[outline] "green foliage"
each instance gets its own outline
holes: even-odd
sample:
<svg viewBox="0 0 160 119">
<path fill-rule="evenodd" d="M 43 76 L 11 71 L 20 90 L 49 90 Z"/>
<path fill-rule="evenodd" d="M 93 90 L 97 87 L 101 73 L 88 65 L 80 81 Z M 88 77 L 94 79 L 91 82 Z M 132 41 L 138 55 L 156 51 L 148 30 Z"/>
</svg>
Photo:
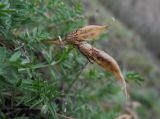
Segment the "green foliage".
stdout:
<svg viewBox="0 0 160 119">
<path fill-rule="evenodd" d="M 72 48 L 68 47 L 59 47 L 53 46 L 51 47 L 45 46 L 39 41 L 47 39 L 51 37 L 56 38 L 59 36 L 63 36 L 77 28 L 82 25 L 83 21 L 80 17 L 82 16 L 82 7 L 78 1 L 74 1 L 72 4 L 72 8 L 70 5 L 59 0 L 47 0 L 49 1 L 41 0 L 32 1 L 22 0 L 10 0 L 0 1 L 0 29 L 1 27 L 0 34 L 1 38 L 0 57 L 0 77 L 1 81 L 0 90 L 1 97 L 0 101 L 1 111 L 1 115 L 3 118 L 16 117 L 24 115 L 32 118 L 31 112 L 27 113 L 30 109 L 34 112 L 38 110 L 40 111 L 43 118 L 43 113 L 47 115 L 52 117 L 57 118 L 58 105 L 64 105 L 55 103 L 60 97 L 64 97 L 64 93 L 60 88 L 66 80 L 74 80 L 77 76 L 73 70 L 76 67 L 75 71 L 79 71 L 81 68 L 80 63 L 83 64 L 78 58 L 76 59 L 73 57 L 79 57 L 76 51 L 71 52 Z M 23 112 L 23 108 L 28 108 L 28 111 L 27 110 Z M 38 116 L 34 115 L 33 118 L 38 118 Z M 17 111 L 19 107 L 21 110 Z M 72 61 L 72 64 L 68 63 Z M 19 113 L 25 113 L 20 115 Z M 9 45 L 11 45 L 11 50 Z M 8 101 L 10 102 L 8 105 Z"/>
<path fill-rule="evenodd" d="M 8 1 L 6 0 L 7 1 L 3 0 L 0 4 L 0 33 L 1 33 L 5 34 L 7 31 L 8 33 L 8 31 L 11 26 L 11 13 L 17 12 L 15 10 L 10 8 L 10 5 Z"/>
<path fill-rule="evenodd" d="M 141 82 L 144 81 L 144 77 L 143 79 L 142 76 L 141 77 L 138 73 L 131 71 L 129 72 L 127 72 L 126 77 L 128 80 L 129 81 L 133 81 L 140 85 Z"/>
</svg>

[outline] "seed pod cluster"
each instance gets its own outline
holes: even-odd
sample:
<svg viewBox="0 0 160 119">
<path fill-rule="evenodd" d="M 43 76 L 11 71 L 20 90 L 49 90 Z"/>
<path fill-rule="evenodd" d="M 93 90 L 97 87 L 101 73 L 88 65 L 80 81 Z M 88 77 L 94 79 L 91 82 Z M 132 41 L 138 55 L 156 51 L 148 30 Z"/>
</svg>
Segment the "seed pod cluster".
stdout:
<svg viewBox="0 0 160 119">
<path fill-rule="evenodd" d="M 63 41 L 46 41 L 47 45 L 48 43 L 57 44 L 71 44 L 77 47 L 83 55 L 85 55 L 89 61 L 91 60 L 97 63 L 98 64 L 106 70 L 110 72 L 115 76 L 117 80 L 121 81 L 122 86 L 124 90 L 124 91 L 127 98 L 127 93 L 126 84 L 123 76 L 119 66 L 115 59 L 109 55 L 105 52 L 101 50 L 94 47 L 86 42 L 87 41 L 95 38 L 99 35 L 109 27 L 111 26 L 109 25 L 105 26 L 101 26 L 91 25 L 90 26 L 86 26 L 82 28 L 78 29 L 75 31 L 66 36 Z"/>
</svg>

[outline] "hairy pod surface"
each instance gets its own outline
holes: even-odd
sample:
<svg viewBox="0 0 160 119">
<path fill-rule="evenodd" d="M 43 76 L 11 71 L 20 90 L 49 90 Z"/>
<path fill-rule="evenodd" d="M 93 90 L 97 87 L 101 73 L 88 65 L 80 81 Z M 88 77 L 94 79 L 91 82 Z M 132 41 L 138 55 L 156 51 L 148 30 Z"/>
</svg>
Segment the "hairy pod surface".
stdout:
<svg viewBox="0 0 160 119">
<path fill-rule="evenodd" d="M 123 76 L 119 66 L 115 59 L 114 59 L 109 55 L 105 52 L 96 48 L 85 42 L 80 42 L 82 43 L 77 44 L 77 46 L 82 53 L 83 54 L 90 59 L 94 61 L 106 70 L 112 73 L 116 78 L 116 79 L 120 81 L 122 85 L 120 86 L 122 86 L 126 96 L 127 97 L 126 83 Z"/>
<path fill-rule="evenodd" d="M 121 78 L 122 77 L 118 75 L 118 73 L 120 70 L 119 66 L 115 60 L 109 55 L 103 51 L 96 48 L 85 42 L 81 43 L 78 45 L 79 50 L 86 56 L 90 59 L 91 59 L 101 66 L 108 71 L 113 73 L 113 75 L 114 73 L 116 77 L 119 81 Z"/>
<path fill-rule="evenodd" d="M 48 40 L 42 41 L 43 43 L 48 44 L 54 44 L 58 45 L 61 44 L 59 45 L 64 44 L 75 44 L 77 42 L 81 42 L 95 39 L 98 36 L 104 31 L 112 25 L 99 26 L 95 25 L 88 25 L 90 26 L 86 26 L 78 29 L 74 31 L 65 37 L 64 37 L 62 41 L 59 41 L 58 37 L 56 40 Z"/>
<path fill-rule="evenodd" d="M 80 28 L 69 34 L 66 38 L 66 40 L 71 41 L 69 42 L 79 41 L 80 42 L 90 40 L 96 38 L 98 36 L 109 27 L 110 27 L 110 25 L 102 26 L 92 25 L 88 25 L 90 26 L 87 26 Z"/>
</svg>

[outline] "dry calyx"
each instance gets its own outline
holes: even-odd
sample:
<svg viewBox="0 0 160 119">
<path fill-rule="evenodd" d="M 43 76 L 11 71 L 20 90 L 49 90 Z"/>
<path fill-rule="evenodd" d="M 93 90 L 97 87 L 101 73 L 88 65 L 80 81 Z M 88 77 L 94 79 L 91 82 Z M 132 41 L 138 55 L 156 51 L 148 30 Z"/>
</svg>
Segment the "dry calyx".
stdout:
<svg viewBox="0 0 160 119">
<path fill-rule="evenodd" d="M 95 62 L 105 69 L 113 74 L 120 83 L 124 91 L 126 98 L 128 97 L 127 94 L 126 83 L 123 75 L 118 64 L 114 58 L 109 55 L 105 52 L 101 50 L 94 47 L 86 42 L 87 41 L 93 39 L 94 39 L 98 36 L 104 31 L 108 28 L 110 27 L 110 25 L 102 26 L 90 25 L 78 29 L 68 35 L 62 40 L 48 40 L 42 41 L 46 44 L 61 44 L 65 45 L 67 44 L 71 44 L 77 47 L 82 54 L 86 56 L 86 57 L 90 62 L 94 61 Z"/>
</svg>

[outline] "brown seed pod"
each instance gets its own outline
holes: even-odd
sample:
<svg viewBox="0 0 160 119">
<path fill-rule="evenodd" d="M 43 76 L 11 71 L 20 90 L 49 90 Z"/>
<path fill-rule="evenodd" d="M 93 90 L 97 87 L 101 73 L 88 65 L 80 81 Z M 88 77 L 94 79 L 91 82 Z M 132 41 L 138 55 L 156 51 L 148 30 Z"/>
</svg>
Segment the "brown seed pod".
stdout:
<svg viewBox="0 0 160 119">
<path fill-rule="evenodd" d="M 65 39 L 70 42 L 80 41 L 78 42 L 80 42 L 89 40 L 94 39 L 98 36 L 104 31 L 112 25 L 100 26 L 94 25 L 90 25 L 88 26 L 87 26 L 80 28 L 73 32 L 68 35 Z"/>
<path fill-rule="evenodd" d="M 94 39 L 98 36 L 104 31 L 112 25 L 99 26 L 95 25 L 88 25 L 90 26 L 86 26 L 78 29 L 68 35 L 61 41 L 57 38 L 56 40 L 49 40 L 41 41 L 45 44 L 54 44 L 58 45 L 61 44 L 59 45 L 66 44 L 74 44 L 78 42 L 87 41 L 93 39 Z"/>
<path fill-rule="evenodd" d="M 91 45 L 85 42 L 81 42 L 77 44 L 76 44 L 78 48 L 82 53 L 83 54 L 88 58 L 94 61 L 102 67 L 113 74 L 115 75 L 113 76 L 115 76 L 117 80 L 121 81 L 123 89 L 125 93 L 126 97 L 127 97 L 126 83 L 123 76 L 119 66 L 117 62 L 109 55 L 103 51 L 91 46 Z"/>
</svg>

